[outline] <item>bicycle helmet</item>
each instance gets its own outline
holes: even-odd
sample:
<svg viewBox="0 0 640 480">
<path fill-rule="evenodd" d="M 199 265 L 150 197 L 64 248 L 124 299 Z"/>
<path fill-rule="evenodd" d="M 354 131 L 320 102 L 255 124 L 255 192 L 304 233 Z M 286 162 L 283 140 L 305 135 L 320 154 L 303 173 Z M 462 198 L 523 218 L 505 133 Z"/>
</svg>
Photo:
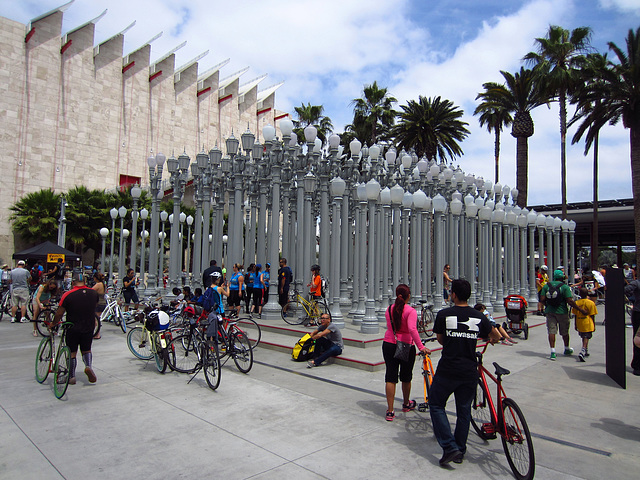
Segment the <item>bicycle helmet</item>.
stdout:
<svg viewBox="0 0 640 480">
<path fill-rule="evenodd" d="M 223 275 L 218 271 L 214 271 L 209 275 L 215 279 L 217 279 L 221 277 Z"/>
<path fill-rule="evenodd" d="M 192 306 L 188 306 L 184 308 L 183 314 L 187 317 L 194 317 L 196 314 L 195 310 Z"/>
</svg>

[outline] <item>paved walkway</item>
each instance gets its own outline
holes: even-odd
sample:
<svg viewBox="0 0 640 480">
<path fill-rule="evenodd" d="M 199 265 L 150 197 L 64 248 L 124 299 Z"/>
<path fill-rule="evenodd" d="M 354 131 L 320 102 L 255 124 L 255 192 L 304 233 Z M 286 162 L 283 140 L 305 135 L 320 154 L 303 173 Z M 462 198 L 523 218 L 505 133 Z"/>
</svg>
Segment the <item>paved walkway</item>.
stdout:
<svg viewBox="0 0 640 480">
<path fill-rule="evenodd" d="M 136 360 L 127 349 L 124 335 L 113 325 L 105 325 L 102 339 L 94 343 L 94 365 L 99 381 L 91 386 L 79 367 L 78 381 L 60 402 L 53 396 L 51 378 L 41 386 L 34 379 L 34 356 L 39 339 L 30 336 L 31 325 L 0 322 L 0 479 L 103 479 L 128 478 L 163 479 L 187 478 L 262 479 L 364 479 L 415 478 L 446 479 L 513 478 L 499 440 L 484 442 L 471 432 L 465 463 L 444 469 L 437 465 L 441 452 L 434 438 L 428 413 L 398 413 L 394 422 L 385 422 L 384 372 L 366 372 L 333 364 L 310 370 L 281 353 L 257 348 L 254 369 L 247 375 L 239 374 L 233 365 L 223 367 L 220 389 L 210 391 L 201 373 L 188 385 L 188 376 L 174 373 L 158 374 L 153 363 Z M 505 378 L 506 392 L 520 404 L 533 434 L 536 457 L 536 479 L 636 479 L 640 468 L 640 415 L 639 411 L 640 379 L 629 374 L 627 390 L 621 389 L 604 374 L 604 329 L 599 324 L 587 364 L 561 355 L 556 362 L 549 361 L 545 327 L 532 328 L 530 338 L 513 347 L 493 346 L 485 357 L 488 363 L 496 361 L 513 372 Z M 422 391 L 420 369 L 416 364 L 412 396 L 419 400 Z M 576 350 L 580 342 L 576 334 L 571 340 Z"/>
</svg>

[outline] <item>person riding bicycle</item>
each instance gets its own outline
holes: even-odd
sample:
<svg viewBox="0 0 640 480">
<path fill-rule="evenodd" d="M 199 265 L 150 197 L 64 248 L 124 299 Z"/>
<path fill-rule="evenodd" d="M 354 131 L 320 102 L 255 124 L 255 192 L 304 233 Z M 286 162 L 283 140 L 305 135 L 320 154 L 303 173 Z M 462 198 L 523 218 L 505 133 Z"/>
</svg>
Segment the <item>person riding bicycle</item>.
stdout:
<svg viewBox="0 0 640 480">
<path fill-rule="evenodd" d="M 442 355 L 437 367 L 430 390 L 429 407 L 434 434 L 444 453 L 439 462 L 442 467 L 451 462 L 462 463 L 465 452 L 471 416 L 471 405 L 478 381 L 478 362 L 476 354 L 477 339 L 489 337 L 491 344 L 500 341 L 500 335 L 483 313 L 469 306 L 467 302 L 471 293 L 471 287 L 468 281 L 463 279 L 454 279 L 451 286 L 451 296 L 454 306 L 442 309 L 437 314 L 434 327 L 438 342 L 443 346 Z M 445 408 L 448 400 L 452 393 L 455 397 L 457 417 L 455 431 L 452 435 Z"/>
<path fill-rule="evenodd" d="M 58 293 L 57 285 L 54 279 L 50 279 L 49 281 L 40 285 L 35 295 L 33 302 L 33 318 L 36 319 L 41 311 L 49 302 L 52 297 L 56 297 Z M 38 337 L 37 327 L 37 323 L 33 322 L 33 336 Z"/>
</svg>

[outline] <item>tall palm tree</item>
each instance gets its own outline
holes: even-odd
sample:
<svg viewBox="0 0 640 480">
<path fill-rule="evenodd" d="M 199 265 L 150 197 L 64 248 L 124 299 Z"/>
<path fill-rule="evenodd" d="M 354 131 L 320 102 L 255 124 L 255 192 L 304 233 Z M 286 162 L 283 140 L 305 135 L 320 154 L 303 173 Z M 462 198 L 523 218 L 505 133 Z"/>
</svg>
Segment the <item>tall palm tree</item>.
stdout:
<svg viewBox="0 0 640 480">
<path fill-rule="evenodd" d="M 536 79 L 538 78 L 534 71 L 521 67 L 520 71 L 513 74 L 504 71 L 500 71 L 505 81 L 504 85 L 490 81 L 482 85 L 485 91 L 477 96 L 483 101 L 484 109 L 502 111 L 514 114 L 512 125 L 511 134 L 517 140 L 516 151 L 516 187 L 518 191 L 517 204 L 523 208 L 526 206 L 528 193 L 528 138 L 534 134 L 534 124 L 530 112 L 535 108 L 545 103 L 545 98 Z"/>
<path fill-rule="evenodd" d="M 599 82 L 606 69 L 610 68 L 606 54 L 594 53 L 586 56 L 584 65 L 580 72 L 584 82 L 572 93 L 571 103 L 581 103 L 581 105 L 568 125 L 570 127 L 582 119 L 596 106 L 600 103 L 600 99 L 594 99 L 593 104 L 589 101 L 582 102 L 583 96 L 588 96 L 592 83 Z M 593 220 L 591 242 L 591 266 L 595 267 L 598 263 L 599 249 L 599 222 L 598 215 L 599 211 L 598 198 L 598 156 L 599 130 L 607 120 L 599 119 L 598 123 L 584 126 L 593 132 L 585 143 L 585 157 L 593 144 Z M 585 130 L 581 128 L 573 137 L 572 144 L 579 142 Z"/>
<path fill-rule="evenodd" d="M 494 146 L 495 160 L 495 176 L 494 183 L 498 183 L 499 179 L 500 138 L 503 127 L 509 127 L 513 122 L 513 118 L 508 110 L 502 106 L 497 105 L 494 99 L 491 98 L 491 92 L 485 88 L 485 92 L 479 93 L 475 100 L 482 99 L 483 101 L 475 108 L 474 115 L 480 115 L 479 120 L 480 126 L 486 126 L 489 133 L 494 132 L 495 138 Z"/>
<path fill-rule="evenodd" d="M 626 53 L 613 42 L 608 43 L 609 49 L 615 54 L 617 62 L 609 62 L 609 68 L 600 70 L 598 80 L 587 85 L 581 93 L 577 106 L 579 111 L 584 111 L 582 121 L 575 135 L 583 135 L 586 131 L 586 140 L 590 145 L 594 140 L 599 129 L 607 122 L 612 125 L 616 124 L 622 119 L 623 126 L 630 130 L 630 149 L 635 232 L 636 254 L 636 264 L 640 264 L 640 27 L 635 32 L 630 28 L 626 41 Z"/>
<path fill-rule="evenodd" d="M 300 107 L 293 107 L 298 117 L 298 120 L 294 120 L 294 130 L 300 143 L 305 143 L 304 132 L 304 128 L 307 126 L 312 125 L 316 127 L 318 136 L 324 144 L 329 134 L 333 131 L 333 126 L 329 117 L 323 115 L 324 109 L 323 105 L 314 105 L 302 103 Z"/>
<path fill-rule="evenodd" d="M 545 87 L 549 100 L 558 100 L 560 112 L 561 160 L 562 219 L 566 218 L 567 204 L 566 179 L 566 147 L 567 113 L 566 109 L 567 97 L 575 87 L 578 74 L 578 67 L 585 53 L 589 52 L 590 46 L 591 29 L 587 27 L 580 27 L 570 31 L 559 26 L 551 25 L 545 37 L 535 39 L 537 52 L 529 52 L 523 60 L 540 67 L 538 71 L 544 79 Z"/>
<path fill-rule="evenodd" d="M 375 144 L 378 140 L 388 140 L 390 130 L 394 123 L 397 113 L 393 108 L 393 104 L 397 102 L 396 98 L 390 95 L 387 88 L 380 88 L 375 80 L 372 85 L 365 85 L 363 89 L 363 97 L 352 100 L 351 105 L 354 105 L 354 119 L 352 124 L 345 127 L 345 130 L 353 131 L 358 139 L 365 143 L 371 145 Z"/>
<path fill-rule="evenodd" d="M 58 224 L 60 212 L 61 195 L 55 193 L 50 188 L 26 194 L 9 208 L 12 212 L 9 219 L 12 223 L 12 230 L 19 235 L 24 240 L 30 243 L 36 244 L 47 240 L 57 242 L 58 228 Z"/>
<path fill-rule="evenodd" d="M 406 105 L 401 105 L 402 111 L 399 115 L 399 122 L 392 128 L 392 134 L 399 150 L 403 148 L 408 150 L 413 148 L 419 157 L 423 155 L 432 160 L 439 158 L 443 161 L 448 157 L 452 159 L 463 154 L 459 143 L 469 135 L 468 124 L 460 119 L 463 115 L 463 110 L 456 106 L 449 100 L 443 99 L 439 96 L 434 98 L 419 96 L 419 101 L 409 100 Z"/>
</svg>

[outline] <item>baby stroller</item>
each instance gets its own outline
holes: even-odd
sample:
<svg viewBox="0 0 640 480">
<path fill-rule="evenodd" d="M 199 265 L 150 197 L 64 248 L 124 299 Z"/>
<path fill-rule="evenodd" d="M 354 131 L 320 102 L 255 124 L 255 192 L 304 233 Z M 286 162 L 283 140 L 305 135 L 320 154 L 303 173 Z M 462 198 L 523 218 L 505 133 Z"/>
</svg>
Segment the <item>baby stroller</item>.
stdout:
<svg viewBox="0 0 640 480">
<path fill-rule="evenodd" d="M 527 302 L 525 298 L 519 295 L 509 295 L 504 300 L 504 306 L 506 311 L 507 321 L 503 323 L 503 328 L 507 331 L 517 335 L 522 332 L 524 340 L 528 340 L 529 327 L 525 320 L 526 318 L 526 314 Z"/>
</svg>

